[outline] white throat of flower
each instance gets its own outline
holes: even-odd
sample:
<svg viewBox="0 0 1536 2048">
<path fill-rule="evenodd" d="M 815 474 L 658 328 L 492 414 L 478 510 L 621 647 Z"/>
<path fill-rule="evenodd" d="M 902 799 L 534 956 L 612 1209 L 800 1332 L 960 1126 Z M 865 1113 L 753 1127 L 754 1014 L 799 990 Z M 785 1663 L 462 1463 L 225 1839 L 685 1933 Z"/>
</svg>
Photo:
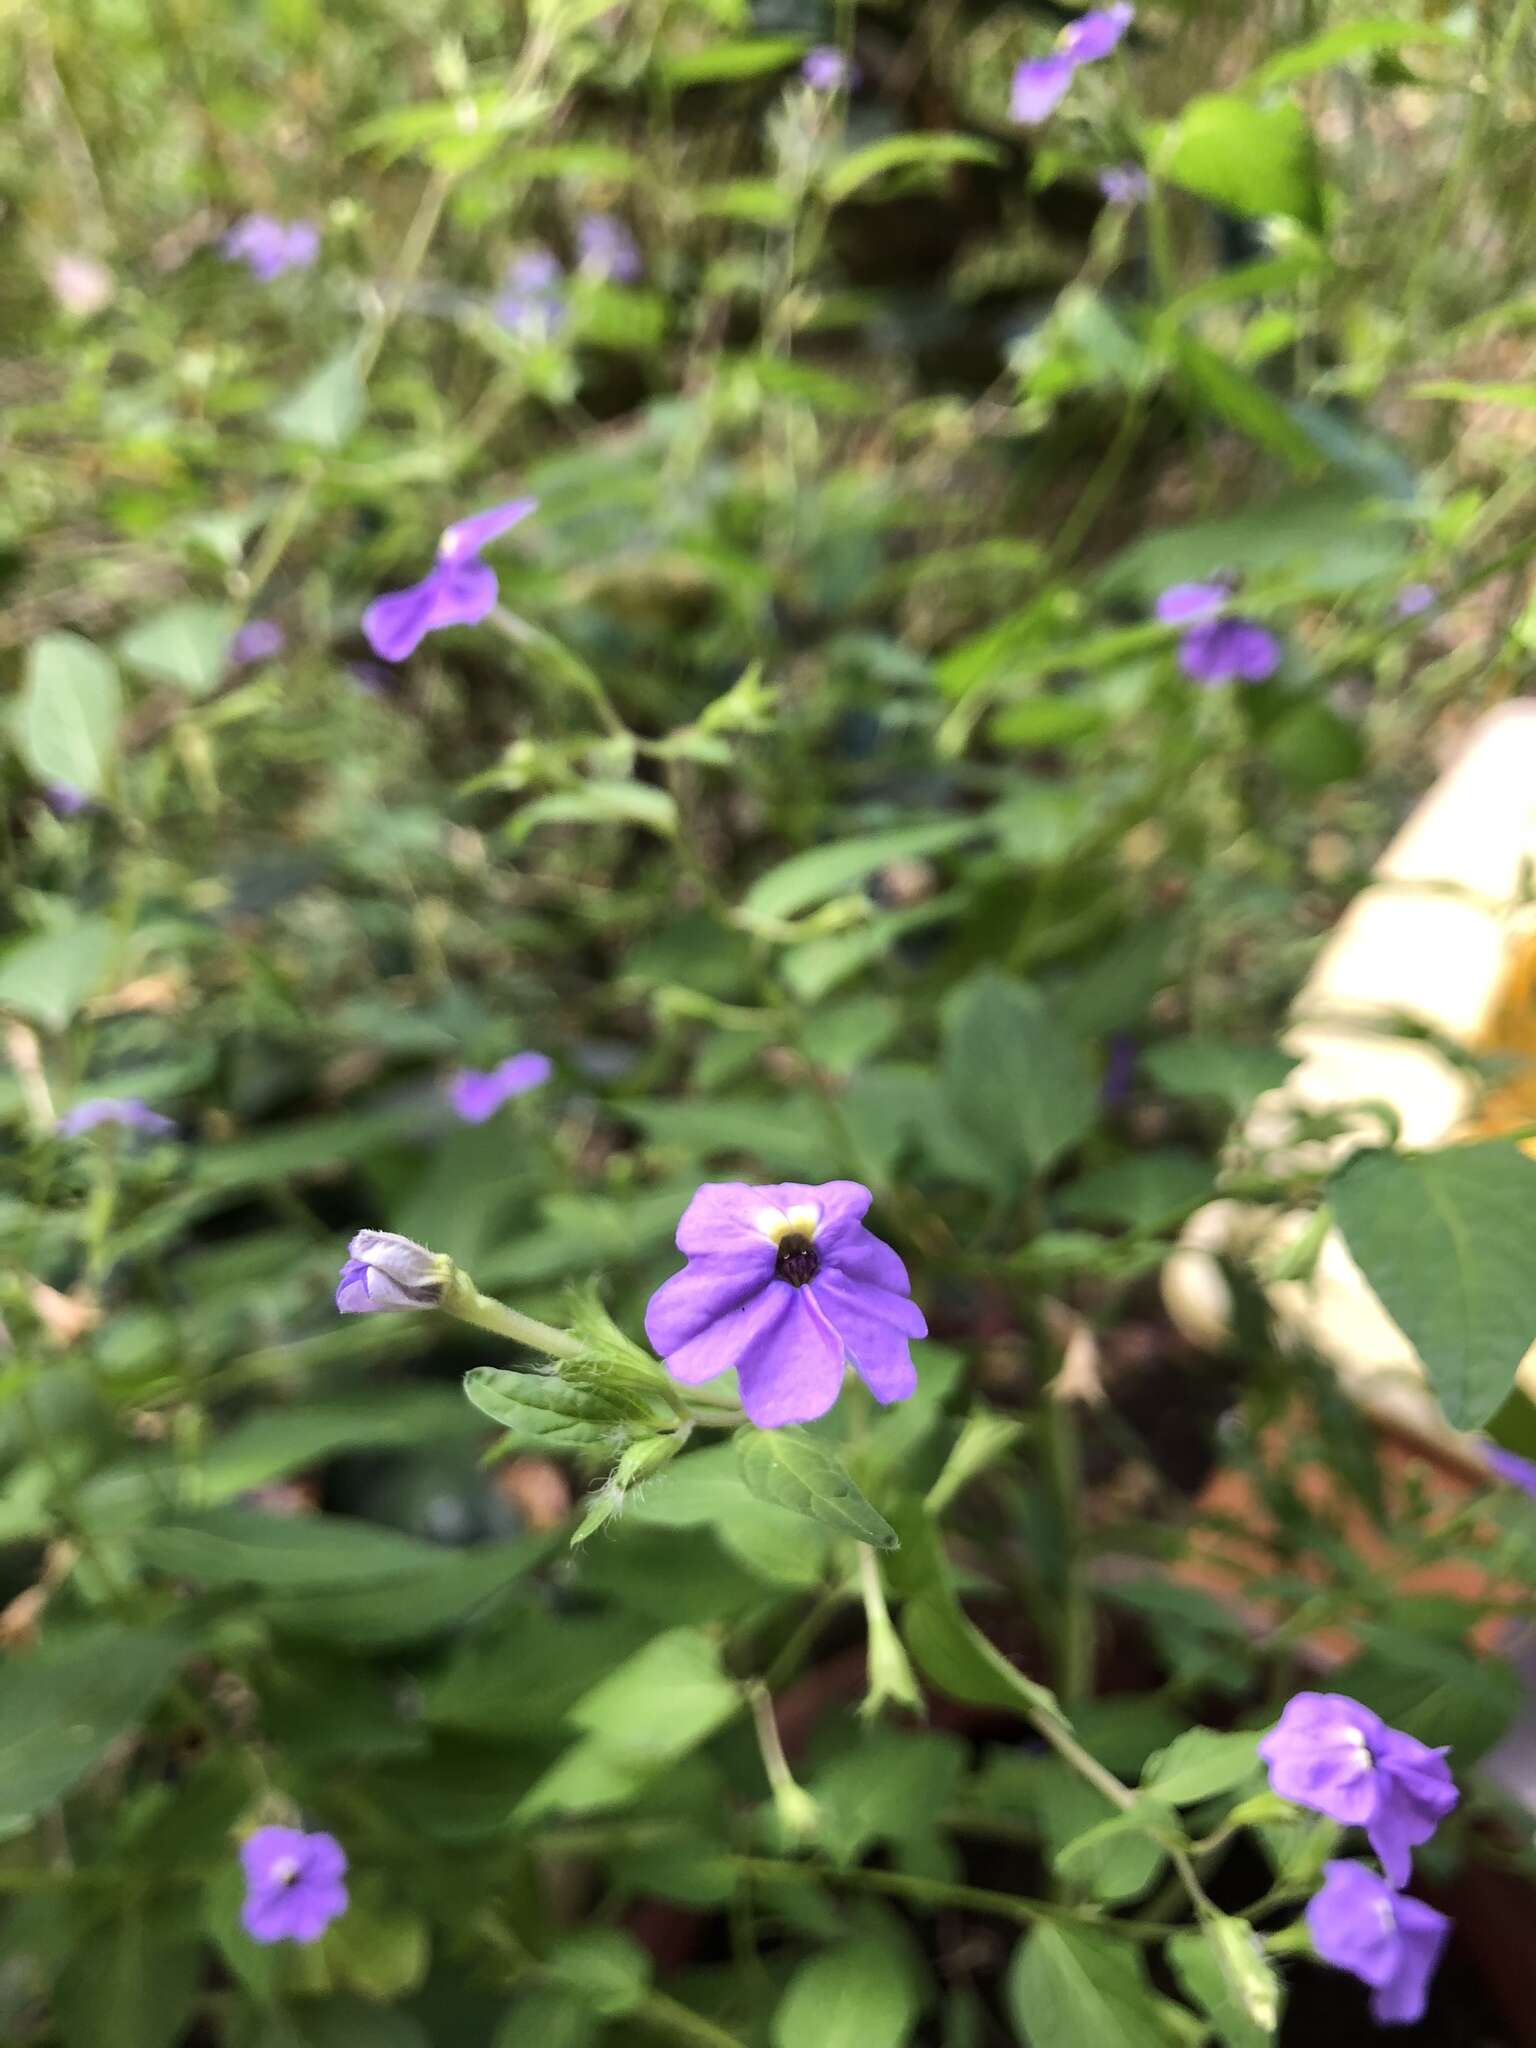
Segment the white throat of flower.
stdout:
<svg viewBox="0 0 1536 2048">
<path fill-rule="evenodd" d="M 769 1205 L 759 1208 L 752 1217 L 753 1227 L 771 1243 L 778 1247 L 786 1236 L 796 1235 L 813 1241 L 822 1217 L 820 1205 L 807 1202 L 784 1211 Z"/>
</svg>

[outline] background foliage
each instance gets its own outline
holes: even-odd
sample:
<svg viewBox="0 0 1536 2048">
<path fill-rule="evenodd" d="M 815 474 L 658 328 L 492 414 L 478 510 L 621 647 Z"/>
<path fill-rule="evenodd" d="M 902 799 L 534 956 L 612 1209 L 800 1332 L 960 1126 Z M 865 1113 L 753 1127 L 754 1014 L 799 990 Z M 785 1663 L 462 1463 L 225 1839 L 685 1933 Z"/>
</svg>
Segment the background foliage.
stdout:
<svg viewBox="0 0 1536 2048">
<path fill-rule="evenodd" d="M 1465 1553 L 1470 1524 L 1382 1477 L 1368 1432 L 1317 1368 L 1275 1356 L 1254 1294 L 1231 1357 L 1198 1359 L 1162 1319 L 1154 1276 L 1182 1220 L 1216 1188 L 1315 1205 L 1323 1188 L 1222 1147 L 1251 1100 L 1285 1073 L 1273 1031 L 1312 952 L 1469 716 L 1518 689 L 1531 644 L 1529 144 L 1536 34 L 1530 6 L 1156 5 L 1038 134 L 1007 120 L 1011 67 L 1048 47 L 1055 10 L 671 0 L 400 6 L 96 1 L 28 10 L 5 54 L 4 843 L 4 1361 L 0 1373 L 2 2035 L 41 2048 L 574 2048 L 627 2037 L 804 2048 L 1268 2040 L 1276 1988 L 1227 1915 L 1277 1930 L 1314 1885 L 1331 1831 L 1265 1802 L 1251 1735 L 1305 1675 L 1309 1631 L 1343 1628 L 1350 1691 L 1470 1768 L 1507 1726 L 1518 1692 L 1455 1597 L 1401 1594 L 1403 1574 Z M 345 1237 L 365 1223 L 418 1237 L 533 1314 L 635 1337 L 693 1187 L 725 1176 L 864 1179 L 931 1321 L 914 1402 L 882 1413 L 853 1394 L 797 1454 L 857 1482 L 840 1526 L 796 1512 L 724 1442 L 689 1449 L 568 1541 L 613 1460 L 614 1424 L 514 1408 L 510 1437 L 461 1396 L 461 1373 L 507 1370 L 505 1344 L 426 1315 L 337 1321 L 330 1298 Z M 1373 1150 L 1328 1191 L 1352 1244 L 1461 1424 L 1489 1421 L 1536 1326 L 1521 1254 L 1536 1168 L 1495 1142 L 1439 1161 Z M 506 616 L 380 669 L 357 629 L 366 601 L 421 574 L 450 520 L 525 490 L 541 508 L 495 555 Z M 352 1855 L 353 1907 L 315 1949 L 259 1950 L 238 1929 L 237 1833 L 280 1812 L 332 1829 Z M 1276 680 L 1201 690 L 1150 611 L 1165 586 L 1226 572 L 1286 646 Z M 1246 1476 L 1277 1530 L 1245 1624 L 1172 1566 L 1200 1536 L 1199 1488 L 1217 1459 Z M 624 217 L 645 259 L 637 284 L 571 275 L 558 322 L 519 333 L 495 313 L 506 265 L 537 242 L 572 262 L 581 215 Z M 555 1056 L 556 1080 L 478 1128 L 451 1116 L 446 1078 L 530 1045 Z M 265 286 L 218 252 L 230 222 L 255 209 L 320 225 L 320 262 Z M 182 1136 L 60 1138 L 57 1116 L 96 1095 L 143 1096 Z M 1532 1527 L 1522 1502 L 1478 1507 L 1492 1583 L 1527 1583 Z M 1136 1792 L 1124 1813 L 1052 1747 L 1052 1689 L 1090 1759 Z M 861 68 L 851 100 L 800 84 L 804 49 L 833 39 Z M 278 659 L 234 667 L 229 638 L 252 615 L 283 625 Z M 1153 175 L 1144 205 L 1106 204 L 1097 174 L 1134 161 Z M 1474 1827 L 1435 1846 L 1447 1883 Z M 1209 1915 L 1179 1879 L 1195 1844 Z M 1440 2010 L 1480 2011 L 1468 1972 Z"/>
</svg>

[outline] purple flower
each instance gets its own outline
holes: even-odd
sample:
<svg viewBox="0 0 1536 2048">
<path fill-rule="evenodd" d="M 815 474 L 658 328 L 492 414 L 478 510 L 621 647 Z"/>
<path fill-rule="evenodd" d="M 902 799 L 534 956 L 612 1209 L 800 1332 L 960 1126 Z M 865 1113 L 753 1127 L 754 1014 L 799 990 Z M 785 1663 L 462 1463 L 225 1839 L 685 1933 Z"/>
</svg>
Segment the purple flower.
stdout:
<svg viewBox="0 0 1536 2048">
<path fill-rule="evenodd" d="M 851 89 L 858 83 L 859 73 L 842 51 L 832 46 L 818 46 L 807 52 L 801 64 L 801 75 L 806 85 L 816 92 L 831 93 Z"/>
<path fill-rule="evenodd" d="M 1438 592 L 1434 586 L 1426 582 L 1417 582 L 1405 586 L 1397 595 L 1394 605 L 1394 611 L 1399 618 L 1406 619 L 1420 615 L 1434 607 L 1438 599 Z"/>
<path fill-rule="evenodd" d="M 1495 1444 L 1484 1445 L 1484 1456 L 1491 1473 L 1499 1479 L 1536 1499 L 1536 1464 L 1520 1455 Z"/>
<path fill-rule="evenodd" d="M 318 228 L 306 221 L 283 222 L 264 214 L 249 214 L 224 236 L 221 248 L 227 259 L 244 262 L 255 277 L 269 283 L 290 269 L 310 267 L 318 255 L 320 240 Z"/>
<path fill-rule="evenodd" d="M 346 1314 L 437 1308 L 449 1263 L 407 1237 L 395 1233 L 363 1230 L 356 1233 L 348 1245 L 348 1257 L 340 1273 L 335 1299 L 337 1309 Z"/>
<path fill-rule="evenodd" d="M 542 1086 L 550 1079 L 553 1070 L 551 1061 L 540 1052 L 525 1052 L 511 1056 L 487 1071 L 463 1070 L 449 1084 L 449 1099 L 455 1114 L 464 1122 L 476 1124 L 486 1121 L 508 1100 Z"/>
<path fill-rule="evenodd" d="M 1116 1032 L 1109 1038 L 1101 1084 L 1101 1100 L 1106 1108 L 1119 1108 L 1128 1101 L 1133 1089 L 1139 1050 L 1136 1039 L 1126 1032 Z"/>
<path fill-rule="evenodd" d="M 392 663 L 405 659 L 428 633 L 453 625 L 479 623 L 496 604 L 498 588 L 495 572 L 479 560 L 480 549 L 535 511 L 537 500 L 520 497 L 451 525 L 441 536 L 433 570 L 419 583 L 376 599 L 363 614 L 362 629 L 376 655 Z"/>
<path fill-rule="evenodd" d="M 174 1121 L 152 1110 L 141 1099 L 103 1097 L 86 1100 L 58 1119 L 56 1129 L 60 1136 L 74 1137 L 103 1125 L 121 1126 L 156 1136 L 173 1136 L 178 1128 Z"/>
<path fill-rule="evenodd" d="M 1365 1865 L 1334 1859 L 1324 1864 L 1325 1883 L 1309 1903 L 1305 1915 L 1315 1950 L 1323 1960 L 1356 1976 L 1371 1987 L 1370 2013 L 1378 2025 L 1415 2024 L 1424 2014 L 1429 1986 L 1450 1931 L 1449 1918 L 1423 1902 L 1395 1891 Z"/>
<path fill-rule="evenodd" d="M 1146 197 L 1149 190 L 1149 181 L 1146 173 L 1139 165 L 1129 163 L 1124 165 L 1107 167 L 1100 172 L 1098 181 L 1100 192 L 1109 204 L 1127 207 L 1134 206 Z"/>
<path fill-rule="evenodd" d="M 51 781 L 44 785 L 44 800 L 55 816 L 61 819 L 73 817 L 90 808 L 92 804 L 91 797 L 73 785 L 62 781 Z"/>
<path fill-rule="evenodd" d="M 911 1299 L 908 1274 L 900 1258 L 862 1225 L 871 1192 L 854 1181 L 834 1181 L 823 1185 L 706 1183 L 698 1190 L 679 1223 L 676 1240 L 688 1263 L 653 1294 L 645 1316 L 647 1336 L 675 1380 L 694 1385 L 735 1367 L 748 1418 L 763 1429 L 812 1420 L 831 1408 L 841 1388 L 845 1364 L 851 1363 L 879 1402 L 889 1403 L 912 1396 L 917 1383 L 909 1342 L 926 1334 L 925 1316 Z"/>
<path fill-rule="evenodd" d="M 285 1940 L 309 1944 L 319 1939 L 329 1924 L 347 1910 L 348 1896 L 344 1879 L 349 1861 L 336 1838 L 325 1832 L 308 1833 L 286 1826 L 270 1825 L 258 1829 L 241 1844 L 240 1855 L 247 1885 L 241 1915 L 246 1932 L 258 1943 L 270 1944 Z"/>
<path fill-rule="evenodd" d="M 1038 125 L 1052 113 L 1064 97 L 1079 66 L 1104 59 L 1117 47 L 1134 17 L 1134 7 L 1121 0 L 1120 4 L 1086 13 L 1061 32 L 1055 52 L 1044 58 L 1026 61 L 1016 68 L 1012 82 L 1011 111 L 1013 119 L 1023 125 Z"/>
<path fill-rule="evenodd" d="M 614 214 L 594 213 L 582 216 L 577 229 L 577 242 L 581 270 L 605 282 L 632 284 L 640 279 L 643 267 L 639 248 L 627 224 Z"/>
<path fill-rule="evenodd" d="M 282 625 L 273 620 L 257 618 L 248 621 L 232 636 L 227 652 L 228 661 L 233 666 L 251 665 L 272 659 L 282 651 L 286 638 Z"/>
<path fill-rule="evenodd" d="M 1459 1799 L 1442 1749 L 1432 1749 L 1383 1723 L 1374 1712 L 1343 1695 L 1301 1692 L 1288 1702 L 1277 1725 L 1258 1743 L 1258 1752 L 1269 1768 L 1270 1788 L 1280 1797 L 1319 1812 L 1346 1826 L 1362 1826 L 1393 1887 L 1403 1887 L 1411 1872 L 1411 1849 L 1428 1840 Z"/>
<path fill-rule="evenodd" d="M 562 290 L 564 271 L 553 251 L 538 245 L 517 256 L 508 267 L 501 292 L 492 307 L 497 322 L 521 338 L 532 341 L 549 339 L 564 322 L 565 312 Z"/>
<path fill-rule="evenodd" d="M 1206 583 L 1181 583 L 1166 589 L 1156 601 L 1155 614 L 1160 623 L 1187 627 L 1177 649 L 1180 666 L 1191 679 L 1211 688 L 1236 681 L 1261 682 L 1275 673 L 1283 656 L 1280 642 L 1269 630 L 1253 620 L 1225 611 L 1233 593 L 1229 584 L 1214 581 Z"/>
</svg>

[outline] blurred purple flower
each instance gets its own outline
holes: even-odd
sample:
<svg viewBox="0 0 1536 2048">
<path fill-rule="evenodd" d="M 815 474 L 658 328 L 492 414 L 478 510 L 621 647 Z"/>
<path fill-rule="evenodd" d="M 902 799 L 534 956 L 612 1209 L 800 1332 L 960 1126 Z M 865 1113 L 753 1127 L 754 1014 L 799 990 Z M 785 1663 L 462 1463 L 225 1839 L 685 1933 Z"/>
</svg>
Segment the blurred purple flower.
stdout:
<svg viewBox="0 0 1536 2048">
<path fill-rule="evenodd" d="M 309 1944 L 319 1939 L 331 1922 L 347 1911 L 348 1895 L 344 1880 L 348 1865 L 346 1854 L 335 1838 L 326 1832 L 307 1833 L 291 1827 L 271 1825 L 259 1828 L 241 1844 L 240 1854 L 246 1886 L 241 1915 L 243 1927 L 253 1940 L 266 1945 L 286 1940 Z"/>
<path fill-rule="evenodd" d="M 1108 1108 L 1118 1108 L 1128 1100 L 1132 1090 L 1139 1051 L 1136 1040 L 1129 1033 L 1117 1032 L 1109 1038 L 1101 1084 L 1101 1101 Z"/>
<path fill-rule="evenodd" d="M 365 1230 L 357 1232 L 348 1245 L 348 1257 L 340 1273 L 335 1299 L 337 1309 L 345 1314 L 436 1308 L 439 1304 L 448 1263 L 418 1243 L 396 1233 Z"/>
<path fill-rule="evenodd" d="M 285 631 L 279 623 L 271 619 L 258 618 L 247 621 L 232 637 L 227 653 L 230 664 L 234 666 L 252 665 L 272 659 L 281 652 L 286 643 Z"/>
<path fill-rule="evenodd" d="M 1107 167 L 1100 172 L 1098 179 L 1099 188 L 1106 201 L 1113 205 L 1128 207 L 1136 205 L 1146 197 L 1150 188 L 1147 174 L 1139 165 L 1129 163 L 1124 165 Z"/>
<path fill-rule="evenodd" d="M 563 297 L 564 271 L 557 257 L 546 247 L 536 245 L 515 258 L 508 267 L 501 292 L 493 304 L 493 315 L 501 325 L 524 340 L 545 340 L 557 332 L 567 315 Z"/>
<path fill-rule="evenodd" d="M 1119 4 L 1086 13 L 1062 31 L 1055 51 L 1046 57 L 1022 62 L 1014 72 L 1011 95 L 1011 118 L 1023 125 L 1039 125 L 1056 109 L 1068 90 L 1076 70 L 1083 64 L 1099 61 L 1113 53 L 1134 19 L 1134 7 L 1123 0 Z"/>
<path fill-rule="evenodd" d="M 391 663 L 405 659 L 428 633 L 453 625 L 479 623 L 496 604 L 498 588 L 495 572 L 478 558 L 481 549 L 535 511 L 537 500 L 520 497 L 451 525 L 441 536 L 433 569 L 418 584 L 378 597 L 364 612 L 361 627 L 375 654 Z"/>
<path fill-rule="evenodd" d="M 848 1362 L 882 1404 L 910 1397 L 917 1388 L 909 1341 L 926 1335 L 925 1317 L 910 1297 L 910 1282 L 901 1258 L 862 1224 L 872 1195 L 858 1182 L 834 1181 L 823 1185 L 708 1183 L 700 1187 L 679 1223 L 676 1240 L 688 1263 L 653 1293 L 644 1318 L 648 1339 L 675 1380 L 692 1386 L 736 1367 L 745 1413 L 761 1429 L 809 1421 L 827 1412 L 837 1399 Z"/>
<path fill-rule="evenodd" d="M 455 1114 L 463 1121 L 476 1124 L 486 1121 L 507 1101 L 542 1086 L 550 1079 L 553 1069 L 551 1061 L 540 1052 L 525 1052 L 511 1056 L 487 1071 L 463 1070 L 449 1083 L 449 1099 Z"/>
<path fill-rule="evenodd" d="M 1489 1469 L 1497 1478 L 1536 1499 L 1536 1464 L 1516 1453 L 1495 1444 L 1485 1444 L 1484 1455 Z"/>
<path fill-rule="evenodd" d="M 1439 598 L 1435 586 L 1426 582 L 1416 582 L 1406 586 L 1398 593 L 1394 605 L 1394 611 L 1399 618 L 1406 619 L 1418 616 L 1433 608 Z"/>
<path fill-rule="evenodd" d="M 44 785 L 43 794 L 46 803 L 55 816 L 62 819 L 76 816 L 92 806 L 92 798 L 83 791 L 68 783 L 59 781 L 51 781 Z"/>
<path fill-rule="evenodd" d="M 1362 1826 L 1392 1885 L 1401 1889 L 1411 1874 L 1411 1849 L 1428 1840 L 1459 1799 L 1442 1749 L 1432 1749 L 1385 1724 L 1375 1713 L 1344 1695 L 1301 1692 L 1288 1702 L 1278 1723 L 1258 1744 L 1258 1753 L 1268 1767 L 1271 1789 L 1280 1797 L 1323 1814 L 1345 1826 Z"/>
<path fill-rule="evenodd" d="M 90 1098 L 57 1119 L 56 1130 L 60 1136 L 74 1137 L 104 1125 L 126 1127 L 152 1136 L 170 1136 L 176 1133 L 177 1127 L 174 1121 L 152 1110 L 140 1098 Z"/>
<path fill-rule="evenodd" d="M 1283 657 L 1280 642 L 1268 629 L 1253 620 L 1224 611 L 1233 593 L 1228 583 L 1214 582 L 1177 584 L 1164 591 L 1156 602 L 1155 614 L 1160 623 L 1187 627 L 1178 647 L 1179 662 L 1186 675 L 1205 686 L 1214 687 L 1237 681 L 1262 682 L 1275 673 Z"/>
<path fill-rule="evenodd" d="M 640 279 L 643 269 L 640 251 L 631 230 L 623 220 L 613 214 L 594 213 L 583 216 L 577 226 L 577 241 L 581 270 L 605 282 L 632 284 Z"/>
<path fill-rule="evenodd" d="M 1448 1917 L 1421 1901 L 1395 1891 L 1363 1864 L 1335 1859 L 1324 1864 L 1325 1882 L 1305 1911 L 1314 1948 L 1321 1959 L 1356 1976 L 1371 1988 L 1370 2012 L 1377 2025 L 1415 2024 L 1423 2017 L 1430 1985 L 1452 1925 Z"/>
<path fill-rule="evenodd" d="M 264 214 L 252 214 L 239 221 L 224 237 L 220 248 L 229 260 L 244 262 L 253 275 L 263 282 L 270 282 L 289 270 L 311 266 L 319 253 L 320 237 L 316 225 L 306 221 L 283 222 Z"/>
<path fill-rule="evenodd" d="M 807 52 L 800 67 L 802 79 L 814 91 L 828 93 L 852 90 L 859 80 L 859 72 L 842 51 L 832 46 L 818 46 Z"/>
</svg>

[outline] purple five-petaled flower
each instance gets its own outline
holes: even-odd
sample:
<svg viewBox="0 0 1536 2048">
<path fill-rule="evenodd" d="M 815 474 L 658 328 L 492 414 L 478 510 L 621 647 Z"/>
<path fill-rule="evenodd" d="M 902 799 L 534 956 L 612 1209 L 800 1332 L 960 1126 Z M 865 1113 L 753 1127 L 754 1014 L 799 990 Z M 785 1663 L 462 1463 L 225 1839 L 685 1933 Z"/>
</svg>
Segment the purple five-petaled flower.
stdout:
<svg viewBox="0 0 1536 2048">
<path fill-rule="evenodd" d="M 577 225 L 577 243 L 580 269 L 601 281 L 627 285 L 639 281 L 643 267 L 640 251 L 632 232 L 623 220 L 613 214 L 594 213 L 583 216 Z"/>
<path fill-rule="evenodd" d="M 104 1125 L 124 1127 L 152 1136 L 167 1136 L 175 1134 L 177 1127 L 174 1121 L 152 1110 L 140 1098 L 90 1098 L 58 1118 L 56 1128 L 60 1136 L 74 1137 Z"/>
<path fill-rule="evenodd" d="M 1324 1864 L 1325 1882 L 1306 1907 L 1306 1922 L 1319 1958 L 1356 1976 L 1371 1988 L 1370 2011 L 1378 2025 L 1415 2024 L 1424 2014 L 1430 1984 L 1452 1925 L 1448 1917 L 1418 1899 L 1399 1893 L 1363 1863 L 1333 1859 Z"/>
<path fill-rule="evenodd" d="M 1536 1499 L 1536 1463 L 1498 1445 L 1485 1444 L 1484 1455 L 1488 1466 L 1494 1477 Z"/>
<path fill-rule="evenodd" d="M 1279 1796 L 1349 1826 L 1362 1826 L 1393 1887 L 1402 1888 L 1411 1874 L 1411 1850 L 1429 1839 L 1442 1819 L 1456 1806 L 1459 1797 L 1442 1749 L 1431 1749 L 1411 1736 L 1387 1726 L 1374 1712 L 1344 1695 L 1301 1692 L 1288 1702 L 1278 1723 L 1258 1744 L 1258 1753 L 1268 1766 L 1271 1789 Z"/>
<path fill-rule="evenodd" d="M 320 244 L 319 231 L 310 221 L 284 222 L 260 213 L 247 216 L 227 232 L 220 247 L 229 260 L 244 262 L 253 275 L 262 282 L 270 282 L 291 269 L 310 267 L 317 257 Z"/>
<path fill-rule="evenodd" d="M 1138 164 L 1129 163 L 1121 165 L 1105 167 L 1099 174 L 1098 183 L 1101 194 L 1109 204 L 1124 207 L 1134 206 L 1146 198 L 1150 187 L 1147 173 Z"/>
<path fill-rule="evenodd" d="M 1399 618 L 1407 619 L 1421 615 L 1434 607 L 1438 598 L 1438 593 L 1434 585 L 1426 582 L 1415 582 L 1404 587 L 1398 594 L 1394 603 L 1394 611 Z"/>
<path fill-rule="evenodd" d="M 912 1396 L 917 1382 L 909 1341 L 926 1335 L 925 1317 L 910 1297 L 910 1280 L 899 1256 L 863 1226 L 871 1191 L 850 1180 L 820 1185 L 707 1183 L 699 1189 L 680 1220 L 675 1242 L 688 1263 L 653 1294 L 644 1319 L 649 1340 L 675 1380 L 694 1385 L 735 1367 L 746 1415 L 763 1429 L 809 1421 L 831 1409 L 842 1387 L 845 1365 L 851 1363 L 877 1400 L 885 1404 Z"/>
<path fill-rule="evenodd" d="M 829 93 L 852 89 L 858 81 L 858 72 L 841 50 L 831 46 L 818 46 L 807 52 L 801 64 L 801 75 L 806 85 L 816 92 Z"/>
<path fill-rule="evenodd" d="M 449 1100 L 456 1115 L 464 1122 L 477 1124 L 488 1120 L 506 1101 L 540 1087 L 550 1079 L 553 1069 L 548 1057 L 535 1051 L 512 1055 L 488 1071 L 462 1070 L 449 1083 Z"/>
<path fill-rule="evenodd" d="M 534 512 L 537 500 L 520 497 L 450 525 L 441 536 L 433 569 L 418 584 L 377 598 L 363 613 L 362 629 L 376 656 L 393 663 L 405 659 L 428 633 L 455 625 L 479 623 L 492 611 L 498 596 L 497 574 L 479 559 L 481 549 Z"/>
<path fill-rule="evenodd" d="M 1013 119 L 1023 125 L 1037 125 L 1047 119 L 1066 95 L 1076 70 L 1084 64 L 1103 60 L 1118 46 L 1134 18 L 1134 7 L 1125 0 L 1118 0 L 1118 4 L 1085 13 L 1061 32 L 1055 51 L 1044 58 L 1026 61 L 1017 67 L 1012 80 L 1011 111 Z"/>
<path fill-rule="evenodd" d="M 295 1828 L 271 1824 L 255 1830 L 240 1846 L 246 1889 L 240 1918 L 247 1933 L 258 1943 L 270 1944 L 285 1940 L 309 1944 L 319 1939 L 331 1922 L 347 1911 L 348 1895 L 344 1879 L 349 1862 L 337 1839 L 325 1832 L 306 1833 Z"/>
<path fill-rule="evenodd" d="M 451 1271 L 450 1263 L 414 1241 L 396 1233 L 362 1229 L 353 1236 L 348 1247 L 348 1257 L 340 1274 L 334 1303 L 342 1313 L 367 1313 L 435 1308 L 440 1305 L 445 1279 Z"/>
<path fill-rule="evenodd" d="M 564 269 L 552 251 L 540 244 L 525 251 L 510 262 L 501 291 L 492 308 L 498 323 L 525 341 L 546 341 L 564 322 L 566 311 L 563 293 Z"/>
<path fill-rule="evenodd" d="M 1155 614 L 1160 623 L 1185 627 L 1178 649 L 1179 665 L 1191 679 L 1209 688 L 1237 681 L 1256 683 L 1271 677 L 1281 664 L 1282 652 L 1278 639 L 1259 623 L 1228 611 L 1233 589 L 1228 583 L 1216 582 L 1174 584 L 1157 598 Z"/>
<path fill-rule="evenodd" d="M 284 629 L 276 620 L 256 618 L 248 621 L 235 632 L 230 641 L 227 654 L 230 665 L 236 667 L 252 665 L 270 660 L 283 651 L 286 639 Z"/>
</svg>

